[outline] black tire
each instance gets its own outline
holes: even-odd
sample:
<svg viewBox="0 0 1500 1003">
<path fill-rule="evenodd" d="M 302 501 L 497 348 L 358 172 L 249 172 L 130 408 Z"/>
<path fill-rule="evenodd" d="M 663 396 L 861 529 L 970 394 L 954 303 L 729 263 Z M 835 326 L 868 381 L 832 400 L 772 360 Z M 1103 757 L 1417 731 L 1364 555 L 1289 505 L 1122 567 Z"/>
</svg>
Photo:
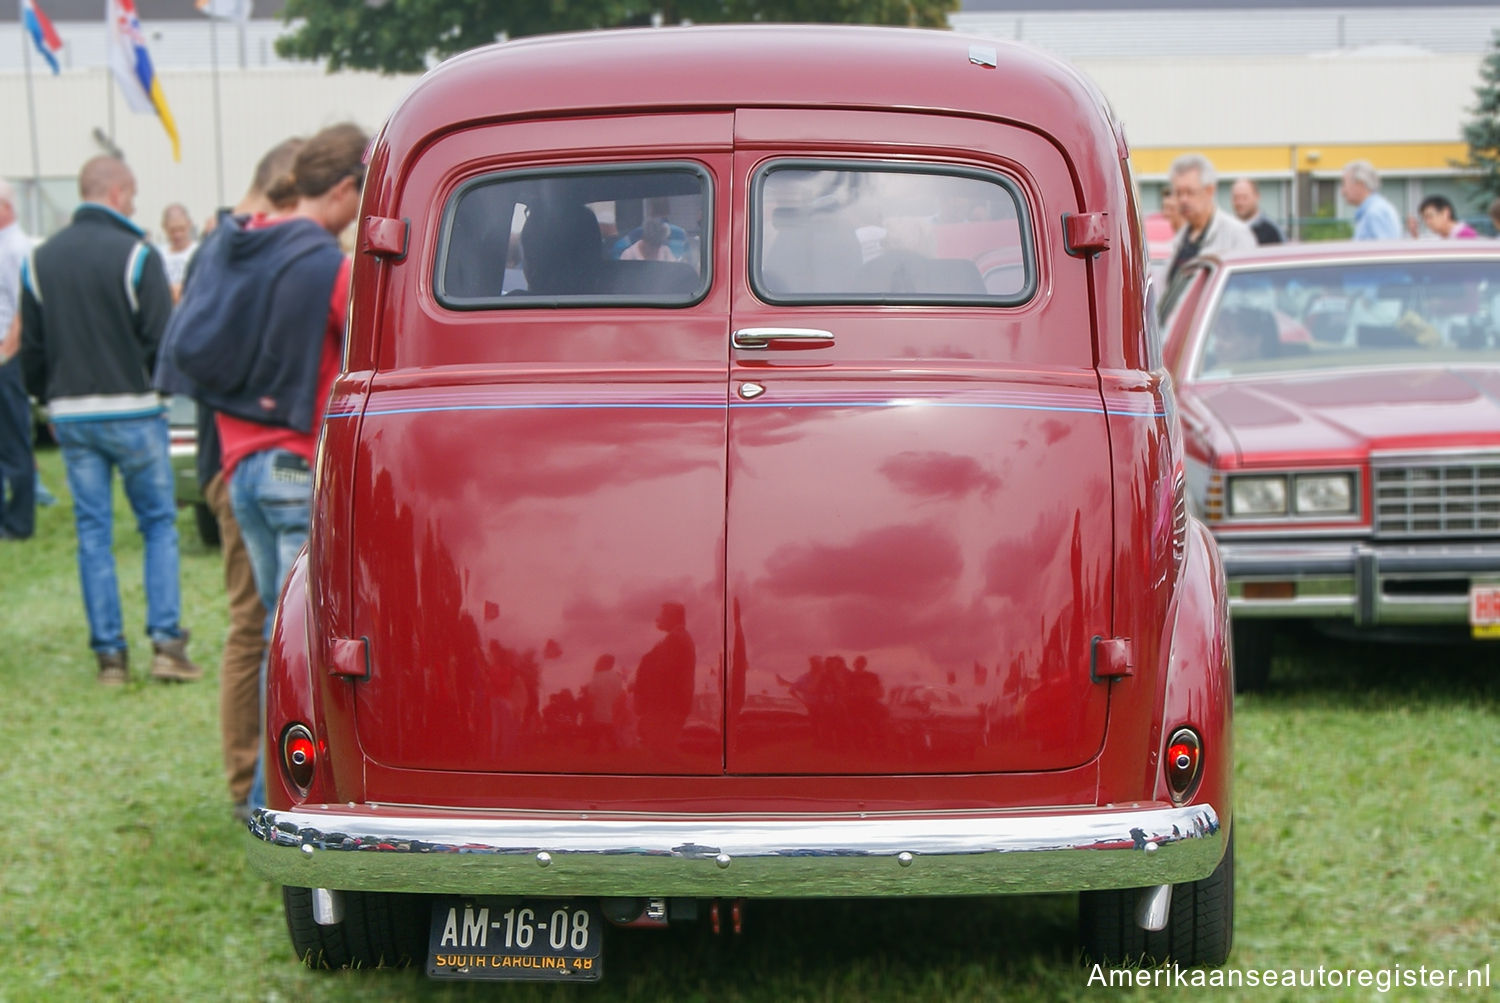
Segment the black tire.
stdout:
<svg viewBox="0 0 1500 1003">
<path fill-rule="evenodd" d="M 430 903 L 426 896 L 391 893 L 342 891 L 344 917 L 341 923 L 323 927 L 314 921 L 311 888 L 283 887 L 283 902 L 289 932 L 297 957 L 311 969 L 329 969 L 394 967 L 402 968 L 424 963 L 426 956 Z"/>
<path fill-rule="evenodd" d="M 1130 965 L 1155 966 L 1170 960 L 1183 967 L 1219 967 L 1226 963 L 1232 946 L 1234 909 L 1234 842 L 1231 834 L 1222 861 L 1211 875 L 1201 880 L 1174 886 L 1168 924 L 1162 931 L 1144 931 L 1137 925 L 1135 915 L 1140 889 L 1081 892 L 1079 906 L 1079 936 L 1085 962 L 1109 966 Z"/>
<path fill-rule="evenodd" d="M 220 529 L 216 516 L 210 507 L 206 503 L 198 502 L 193 505 L 195 520 L 199 537 L 204 546 L 215 547 L 220 544 Z"/>
<path fill-rule="evenodd" d="M 1274 621 L 1254 621 L 1238 620 L 1231 623 L 1235 687 L 1235 693 L 1250 693 L 1265 689 L 1270 680 L 1275 626 Z"/>
</svg>

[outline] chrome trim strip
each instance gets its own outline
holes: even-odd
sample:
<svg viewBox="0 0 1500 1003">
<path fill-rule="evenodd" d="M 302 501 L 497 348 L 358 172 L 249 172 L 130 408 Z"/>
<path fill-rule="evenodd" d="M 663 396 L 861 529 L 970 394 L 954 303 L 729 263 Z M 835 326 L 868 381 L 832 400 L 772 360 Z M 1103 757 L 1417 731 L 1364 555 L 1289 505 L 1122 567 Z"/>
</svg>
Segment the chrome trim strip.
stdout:
<svg viewBox="0 0 1500 1003">
<path fill-rule="evenodd" d="M 1364 627 L 1379 624 L 1467 624 L 1470 607 L 1467 590 L 1450 594 L 1406 593 L 1386 587 L 1391 584 L 1453 579 L 1475 583 L 1500 582 L 1500 542 L 1449 543 L 1397 546 L 1354 545 L 1336 542 L 1250 545 L 1218 541 L 1230 593 L 1230 613 L 1237 618 L 1298 618 L 1351 619 Z M 1244 585 L 1250 581 L 1294 581 L 1310 590 L 1293 598 L 1256 599 L 1244 597 Z"/>
<path fill-rule="evenodd" d="M 1218 539 L 1218 546 L 1229 578 L 1275 578 L 1354 574 L 1360 554 L 1374 554 L 1383 573 L 1398 572 L 1409 575 L 1438 575 L 1500 573 L 1500 540 L 1493 541 L 1433 543 L 1429 545 L 1370 546 L 1342 542 L 1304 543 L 1283 541 L 1261 545 Z"/>
<path fill-rule="evenodd" d="M 556 817 L 330 805 L 254 812 L 250 862 L 263 875 L 290 886 L 460 894 L 521 894 L 804 897 L 1018 893 L 1155 886 L 1202 879 L 1219 864 L 1227 834 L 1213 805 L 1142 804 L 1034 815 L 1023 813 L 790 817 L 583 815 Z"/>
<path fill-rule="evenodd" d="M 1469 459 L 1479 464 L 1500 462 L 1500 450 L 1482 447 L 1477 449 L 1472 446 L 1452 446 L 1427 449 L 1418 451 L 1406 450 L 1375 450 L 1370 453 L 1371 466 L 1402 466 L 1414 463 L 1427 463 Z"/>
</svg>

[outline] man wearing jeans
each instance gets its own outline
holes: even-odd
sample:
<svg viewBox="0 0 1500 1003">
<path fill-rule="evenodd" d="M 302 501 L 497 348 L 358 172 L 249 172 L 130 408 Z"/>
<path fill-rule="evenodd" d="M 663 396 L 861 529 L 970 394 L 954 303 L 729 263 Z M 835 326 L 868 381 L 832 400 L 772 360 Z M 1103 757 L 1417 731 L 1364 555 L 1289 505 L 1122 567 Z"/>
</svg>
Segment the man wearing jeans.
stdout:
<svg viewBox="0 0 1500 1003">
<path fill-rule="evenodd" d="M 161 400 L 149 384 L 157 347 L 171 309 L 171 294 L 160 257 L 132 222 L 136 184 L 131 170 L 117 158 L 98 156 L 86 162 L 78 178 L 81 203 L 70 224 L 32 252 L 22 268 L 22 362 L 27 389 L 46 403 L 61 448 L 73 499 L 82 593 L 101 685 L 120 685 L 128 680 L 128 659 L 112 545 L 114 469 L 118 468 L 143 541 L 148 634 L 153 644 L 150 677 L 164 681 L 188 681 L 203 674 L 186 656 L 187 632 L 181 628 L 178 539 L 167 421 Z"/>
</svg>

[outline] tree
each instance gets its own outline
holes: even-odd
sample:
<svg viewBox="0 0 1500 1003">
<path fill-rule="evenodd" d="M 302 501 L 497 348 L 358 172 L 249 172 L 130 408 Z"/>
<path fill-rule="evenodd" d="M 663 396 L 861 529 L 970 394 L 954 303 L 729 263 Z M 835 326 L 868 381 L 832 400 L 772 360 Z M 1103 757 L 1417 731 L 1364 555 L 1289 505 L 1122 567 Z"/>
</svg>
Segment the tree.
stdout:
<svg viewBox="0 0 1500 1003">
<path fill-rule="evenodd" d="M 756 22 L 827 22 L 942 27 L 960 0 L 657 0 L 510 0 L 287 0 L 283 17 L 297 28 L 276 42 L 277 53 L 290 58 L 326 60 L 329 70 L 345 68 L 376 70 L 387 73 L 421 71 L 438 59 L 496 40 L 549 32 L 652 24 L 657 17 L 662 24 Z"/>
<path fill-rule="evenodd" d="M 1469 150 L 1467 166 L 1479 174 L 1475 181 L 1478 204 L 1486 208 L 1492 200 L 1500 196 L 1500 31 L 1496 31 L 1491 42 L 1491 50 L 1480 65 L 1480 84 L 1474 89 L 1478 104 L 1470 110 L 1473 117 L 1464 127 L 1463 134 Z"/>
</svg>

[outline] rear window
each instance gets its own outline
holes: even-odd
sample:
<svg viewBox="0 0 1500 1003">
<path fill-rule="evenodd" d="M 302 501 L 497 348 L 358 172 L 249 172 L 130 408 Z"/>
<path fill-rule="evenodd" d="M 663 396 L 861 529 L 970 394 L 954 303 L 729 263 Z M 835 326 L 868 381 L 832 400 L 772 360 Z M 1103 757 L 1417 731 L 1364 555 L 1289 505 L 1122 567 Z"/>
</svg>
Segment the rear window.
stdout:
<svg viewBox="0 0 1500 1003">
<path fill-rule="evenodd" d="M 878 164 L 779 162 L 759 172 L 753 185 L 752 282 L 759 297 L 771 303 L 901 303 L 1015 305 L 1030 299 L 1036 287 L 1036 270 L 1024 200 L 1014 182 L 988 172 Z"/>
<path fill-rule="evenodd" d="M 712 184 L 703 168 L 689 162 L 508 172 L 484 176 L 461 185 L 445 207 L 434 280 L 437 301 L 452 309 L 625 304 L 680 307 L 699 300 L 708 289 Z"/>
</svg>

